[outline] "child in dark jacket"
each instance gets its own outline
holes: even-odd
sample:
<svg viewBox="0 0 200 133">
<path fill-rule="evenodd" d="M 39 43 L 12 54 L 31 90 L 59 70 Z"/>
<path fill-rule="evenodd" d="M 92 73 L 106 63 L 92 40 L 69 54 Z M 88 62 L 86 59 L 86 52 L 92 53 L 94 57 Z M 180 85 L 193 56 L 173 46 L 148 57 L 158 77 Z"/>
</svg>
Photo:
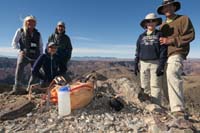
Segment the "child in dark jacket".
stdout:
<svg viewBox="0 0 200 133">
<path fill-rule="evenodd" d="M 161 84 L 162 76 L 164 72 L 164 69 L 165 63 L 167 59 L 167 47 L 163 45 L 160 45 L 159 38 L 162 37 L 162 33 L 158 30 L 157 31 L 156 26 L 160 25 L 162 23 L 162 19 L 157 17 L 154 13 L 149 13 L 145 18 L 145 19 L 141 21 L 140 26 L 145 29 L 145 32 L 140 35 L 137 41 L 136 51 L 135 64 L 135 74 L 136 76 L 138 71 L 139 73 L 139 69 L 138 65 L 140 62 L 140 74 L 141 86 L 147 94 L 151 96 L 154 103 L 160 104 Z"/>
<path fill-rule="evenodd" d="M 53 42 L 51 42 L 47 44 L 49 45 L 48 46 L 46 51 L 47 52 L 38 57 L 38 58 L 34 64 L 33 66 L 31 79 L 32 79 L 30 83 L 29 81 L 29 85 L 27 89 L 29 89 L 30 85 L 36 82 L 38 78 L 42 81 L 42 87 L 47 87 L 52 80 L 57 76 L 65 74 L 66 70 L 66 67 L 62 65 L 61 60 L 60 60 L 58 55 L 56 54 L 57 48 L 56 44 Z"/>
</svg>

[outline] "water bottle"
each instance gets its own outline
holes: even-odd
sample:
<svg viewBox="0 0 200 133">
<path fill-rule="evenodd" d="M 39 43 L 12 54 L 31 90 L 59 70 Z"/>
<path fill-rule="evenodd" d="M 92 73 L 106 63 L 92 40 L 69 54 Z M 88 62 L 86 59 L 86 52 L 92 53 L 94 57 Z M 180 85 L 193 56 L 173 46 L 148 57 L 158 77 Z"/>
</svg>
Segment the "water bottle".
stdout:
<svg viewBox="0 0 200 133">
<path fill-rule="evenodd" d="M 68 85 L 66 86 L 61 87 L 58 91 L 58 112 L 59 116 L 63 116 L 68 115 L 71 113 L 71 109 L 70 94 L 70 88 Z"/>
</svg>

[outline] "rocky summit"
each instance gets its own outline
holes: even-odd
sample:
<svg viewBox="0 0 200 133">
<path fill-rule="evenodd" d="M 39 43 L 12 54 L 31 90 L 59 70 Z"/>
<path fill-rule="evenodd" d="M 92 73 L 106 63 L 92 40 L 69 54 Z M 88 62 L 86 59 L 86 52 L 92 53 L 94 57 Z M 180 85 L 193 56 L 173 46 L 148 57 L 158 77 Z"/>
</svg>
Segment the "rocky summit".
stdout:
<svg viewBox="0 0 200 133">
<path fill-rule="evenodd" d="M 33 97 L 31 101 L 28 102 L 27 95 L 9 95 L 6 86 L 1 89 L 0 98 L 1 98 L 0 105 L 0 133 L 9 132 L 26 132 L 31 133 L 64 132 L 74 133 L 85 132 L 92 132 L 131 133 L 191 133 L 200 132 L 200 123 L 199 104 L 195 102 L 192 102 L 193 99 L 189 97 L 191 95 L 186 94 L 186 100 L 190 102 L 186 104 L 189 113 L 188 120 L 176 118 L 169 111 L 168 104 L 163 97 L 162 103 L 162 107 L 153 103 L 150 97 L 144 95 L 140 88 L 139 77 L 134 76 L 133 71 L 126 66 L 116 65 L 116 64 L 109 67 L 98 68 L 93 71 L 96 75 L 96 84 L 94 90 L 94 97 L 88 105 L 80 109 L 72 110 L 71 114 L 67 116 L 61 117 L 58 114 L 58 106 L 51 103 L 49 107 L 47 107 L 44 98 L 45 93 L 33 92 Z M 184 83 L 190 83 L 192 79 L 187 77 L 184 78 Z M 82 73 L 81 74 L 83 78 L 89 74 L 88 72 Z M 80 79 L 80 75 L 77 78 L 73 77 L 74 81 Z"/>
</svg>

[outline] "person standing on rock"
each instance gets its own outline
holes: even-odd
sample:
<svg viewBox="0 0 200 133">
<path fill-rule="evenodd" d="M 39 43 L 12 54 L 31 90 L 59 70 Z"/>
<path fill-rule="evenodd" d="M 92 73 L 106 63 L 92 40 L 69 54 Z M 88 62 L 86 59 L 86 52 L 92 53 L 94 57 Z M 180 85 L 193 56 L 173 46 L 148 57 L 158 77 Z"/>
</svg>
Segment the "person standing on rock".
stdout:
<svg viewBox="0 0 200 133">
<path fill-rule="evenodd" d="M 62 61 L 63 65 L 67 68 L 67 64 L 68 62 L 71 58 L 72 50 L 72 46 L 71 41 L 68 35 L 65 34 L 66 30 L 65 23 L 61 21 L 60 20 L 57 24 L 56 28 L 54 33 L 49 37 L 48 42 L 53 42 L 57 44 L 57 55 L 61 57 L 60 58 Z"/>
<path fill-rule="evenodd" d="M 23 86 L 22 79 L 24 76 L 23 71 L 24 73 L 24 68 L 29 64 L 33 65 L 36 59 L 42 54 L 43 50 L 43 45 L 41 35 L 35 27 L 36 27 L 36 19 L 34 16 L 30 15 L 30 16 L 25 17 L 23 23 L 23 28 L 18 28 L 13 38 L 12 44 L 13 48 L 17 49 L 19 50 L 19 54 L 18 54 L 16 70 L 15 75 L 15 82 L 13 88 L 13 90 L 9 93 L 12 94 L 16 94 L 25 92 L 25 89 L 22 89 Z"/>
<path fill-rule="evenodd" d="M 171 112 L 176 115 L 184 115 L 185 109 L 183 91 L 183 80 L 181 76 L 182 76 L 183 70 L 183 60 L 185 60 L 189 52 L 190 48 L 190 42 L 194 40 L 195 36 L 195 31 L 191 21 L 188 16 L 180 15 L 176 14 L 175 12 L 179 10 L 181 6 L 180 2 L 173 0 L 163 0 L 162 5 L 157 8 L 157 10 L 158 14 L 165 15 L 166 19 L 160 27 L 161 32 L 163 33 L 163 37 L 160 38 L 160 42 L 161 46 L 165 46 L 164 45 L 168 46 L 168 59 L 166 65 L 166 75 L 167 83 L 168 90 L 165 90 L 168 94 L 170 104 Z"/>
<path fill-rule="evenodd" d="M 167 46 L 165 45 L 160 45 L 159 40 L 160 37 L 162 37 L 162 33 L 158 30 L 157 31 L 156 26 L 160 25 L 162 23 L 162 19 L 157 17 L 155 13 L 150 13 L 148 14 L 147 14 L 144 20 L 142 20 L 140 24 L 142 28 L 146 29 L 145 30 L 139 37 L 137 41 L 136 51 L 135 58 L 135 75 L 137 75 L 139 71 L 140 72 L 141 88 L 144 89 L 144 93 L 149 95 L 152 97 L 152 101 L 155 103 L 160 105 L 160 101 L 162 82 L 162 76 L 164 72 L 165 63 L 167 59 Z M 140 71 L 139 69 L 139 62 L 140 64 Z"/>
</svg>

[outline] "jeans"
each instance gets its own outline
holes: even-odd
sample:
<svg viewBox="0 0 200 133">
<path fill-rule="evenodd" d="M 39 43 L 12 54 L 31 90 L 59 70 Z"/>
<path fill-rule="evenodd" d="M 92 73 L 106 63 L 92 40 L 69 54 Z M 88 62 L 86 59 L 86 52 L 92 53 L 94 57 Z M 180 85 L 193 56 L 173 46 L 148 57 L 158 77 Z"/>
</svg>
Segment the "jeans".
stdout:
<svg viewBox="0 0 200 133">
<path fill-rule="evenodd" d="M 25 75 L 24 74 L 24 70 L 25 66 L 28 66 L 26 65 L 31 64 L 31 68 L 32 67 L 35 61 L 35 60 L 30 59 L 25 56 L 21 54 L 19 54 L 17 60 L 17 62 L 15 74 L 15 82 L 13 88 L 15 90 L 22 86 L 23 85 L 22 80 Z"/>
</svg>

